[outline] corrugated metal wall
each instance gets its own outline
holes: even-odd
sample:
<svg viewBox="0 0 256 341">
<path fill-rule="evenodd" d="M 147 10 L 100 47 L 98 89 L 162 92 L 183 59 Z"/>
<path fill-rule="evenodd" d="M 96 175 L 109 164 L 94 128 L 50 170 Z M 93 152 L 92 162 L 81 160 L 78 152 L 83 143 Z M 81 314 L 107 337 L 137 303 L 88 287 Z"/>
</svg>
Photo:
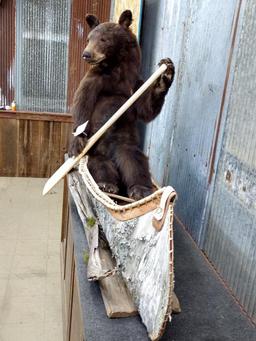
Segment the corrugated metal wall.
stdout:
<svg viewBox="0 0 256 341">
<path fill-rule="evenodd" d="M 215 124 L 220 109 L 231 42 L 233 22 L 237 9 L 237 2 L 232 0 L 224 1 L 156 1 L 150 0 L 145 3 L 142 37 L 144 74 L 152 70 L 160 59 L 167 56 L 172 58 L 176 66 L 176 77 L 167 99 L 161 115 L 147 127 L 145 147 L 150 159 L 151 168 L 160 183 L 170 183 L 178 190 L 179 198 L 176 205 L 176 213 L 191 233 L 195 240 L 199 240 L 201 222 L 204 213 L 206 196 L 208 187 L 209 163 L 215 131 Z"/>
<path fill-rule="evenodd" d="M 228 284 L 249 315 L 256 323 L 256 247 L 256 200 L 256 116 L 255 112 L 256 100 L 256 89 L 255 74 L 256 70 L 255 53 L 256 21 L 255 4 L 253 0 L 202 1 L 198 0 L 187 1 L 145 0 L 142 36 L 143 62 L 143 72 L 146 77 L 151 73 L 160 59 L 167 56 L 172 58 L 176 66 L 176 79 L 160 115 L 154 122 L 147 126 L 144 147 L 149 156 L 152 173 L 161 184 L 170 183 L 178 191 L 178 200 L 175 207 L 176 217 L 189 231 Z"/>
<path fill-rule="evenodd" d="M 8 105 L 13 101 L 14 97 L 14 81 L 13 76 L 15 60 L 15 0 L 10 0 L 8 1 L 2 1 L 0 4 L 0 45 L 1 49 L 0 60 L 0 105 L 3 106 Z"/>
<path fill-rule="evenodd" d="M 256 99 L 256 3 L 252 0 L 248 0 L 241 21 L 241 31 L 238 38 L 236 50 L 234 57 L 234 74 L 229 97 L 227 99 L 227 118 L 224 130 L 224 136 L 213 193 L 208 203 L 209 207 L 207 218 L 204 246 L 205 251 L 221 275 L 228 283 L 236 296 L 256 323 L 256 114 L 255 109 Z"/>
</svg>

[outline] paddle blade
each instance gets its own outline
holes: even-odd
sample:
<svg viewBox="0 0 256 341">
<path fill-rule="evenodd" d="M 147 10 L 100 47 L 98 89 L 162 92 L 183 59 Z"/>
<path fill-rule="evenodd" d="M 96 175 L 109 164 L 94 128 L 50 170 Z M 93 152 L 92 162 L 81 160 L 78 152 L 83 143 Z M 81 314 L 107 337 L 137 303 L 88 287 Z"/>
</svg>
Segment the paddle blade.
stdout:
<svg viewBox="0 0 256 341">
<path fill-rule="evenodd" d="M 47 194 L 68 172 L 78 163 L 79 159 L 79 158 L 71 157 L 73 158 L 68 158 L 56 172 L 49 178 L 44 187 L 43 191 L 43 195 Z"/>
<path fill-rule="evenodd" d="M 85 130 L 87 126 L 89 121 L 87 120 L 86 122 L 82 124 L 77 127 L 75 132 L 71 133 L 75 136 L 78 136 L 83 133 L 84 133 Z"/>
</svg>

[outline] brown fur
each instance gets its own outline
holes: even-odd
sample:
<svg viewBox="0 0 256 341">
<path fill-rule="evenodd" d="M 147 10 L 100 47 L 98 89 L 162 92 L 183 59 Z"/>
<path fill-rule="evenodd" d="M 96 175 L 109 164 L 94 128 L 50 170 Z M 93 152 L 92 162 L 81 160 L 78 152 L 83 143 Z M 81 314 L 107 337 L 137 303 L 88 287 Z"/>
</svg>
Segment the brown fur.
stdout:
<svg viewBox="0 0 256 341">
<path fill-rule="evenodd" d="M 135 36 L 129 29 L 132 19 L 131 11 L 124 11 L 120 17 L 118 24 L 110 23 L 99 24 L 98 19 L 92 15 L 86 16 L 87 22 L 92 29 L 88 36 L 87 45 L 82 56 L 93 66 L 82 80 L 75 94 L 72 111 L 74 118 L 75 128 L 89 119 L 86 130 L 87 138 L 83 135 L 75 137 L 70 147 L 70 155 L 78 155 L 84 147 L 88 138 L 92 136 L 121 106 L 143 83 L 139 76 L 140 62 L 140 50 Z M 155 118 L 159 113 L 163 105 L 165 96 L 172 83 L 174 75 L 174 66 L 170 59 L 163 59 L 160 64 L 164 63 L 168 66 L 167 70 L 103 136 L 89 152 L 89 169 L 95 180 L 103 190 L 116 193 L 124 186 L 129 196 L 137 200 L 152 193 L 152 186 L 147 159 L 138 146 L 137 119 L 148 122 Z"/>
</svg>

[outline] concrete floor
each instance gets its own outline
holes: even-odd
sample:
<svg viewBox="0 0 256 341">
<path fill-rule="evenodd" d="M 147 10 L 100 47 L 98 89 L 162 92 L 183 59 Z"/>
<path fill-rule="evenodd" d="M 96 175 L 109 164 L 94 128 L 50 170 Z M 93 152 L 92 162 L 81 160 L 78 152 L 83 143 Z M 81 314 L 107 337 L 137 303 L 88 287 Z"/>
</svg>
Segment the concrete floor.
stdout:
<svg viewBox="0 0 256 341">
<path fill-rule="evenodd" d="M 60 239 L 63 183 L 57 186 L 45 198 L 41 195 L 45 179 L 25 178 L 0 178 L 0 341 L 62 341 L 62 320 L 60 274 Z"/>
</svg>

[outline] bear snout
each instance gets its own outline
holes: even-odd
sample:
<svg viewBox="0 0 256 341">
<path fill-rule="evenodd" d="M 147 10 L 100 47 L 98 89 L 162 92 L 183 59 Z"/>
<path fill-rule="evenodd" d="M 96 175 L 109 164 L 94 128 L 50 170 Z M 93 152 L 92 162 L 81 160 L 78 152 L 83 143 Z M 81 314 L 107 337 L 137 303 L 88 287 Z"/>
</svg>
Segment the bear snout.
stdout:
<svg viewBox="0 0 256 341">
<path fill-rule="evenodd" d="M 101 63 L 104 59 L 105 61 L 106 57 L 105 54 L 103 54 L 94 50 L 91 50 L 85 49 L 82 55 L 82 58 L 88 63 L 92 65 L 95 65 Z"/>
<path fill-rule="evenodd" d="M 86 51 L 84 51 L 82 55 L 82 58 L 86 60 L 90 60 L 92 57 L 90 52 Z"/>
</svg>

